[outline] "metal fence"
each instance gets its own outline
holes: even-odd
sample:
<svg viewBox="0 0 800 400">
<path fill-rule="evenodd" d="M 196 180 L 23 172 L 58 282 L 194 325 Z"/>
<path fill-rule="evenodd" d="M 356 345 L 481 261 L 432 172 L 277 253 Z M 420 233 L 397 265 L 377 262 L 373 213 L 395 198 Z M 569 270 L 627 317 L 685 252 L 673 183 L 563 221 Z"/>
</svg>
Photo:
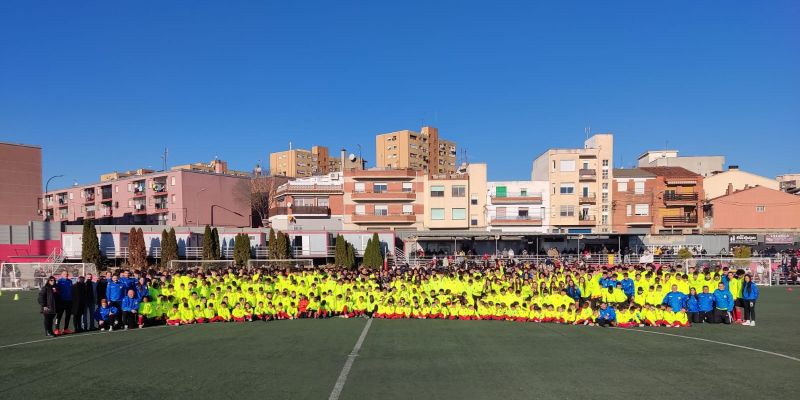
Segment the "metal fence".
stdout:
<svg viewBox="0 0 800 400">
<path fill-rule="evenodd" d="M 63 271 L 67 271 L 70 277 L 84 276 L 88 273 L 97 274 L 97 267 L 92 263 L 4 263 L 0 265 L 0 289 L 7 290 L 39 289 L 45 284 L 48 276 L 59 276 Z"/>
</svg>

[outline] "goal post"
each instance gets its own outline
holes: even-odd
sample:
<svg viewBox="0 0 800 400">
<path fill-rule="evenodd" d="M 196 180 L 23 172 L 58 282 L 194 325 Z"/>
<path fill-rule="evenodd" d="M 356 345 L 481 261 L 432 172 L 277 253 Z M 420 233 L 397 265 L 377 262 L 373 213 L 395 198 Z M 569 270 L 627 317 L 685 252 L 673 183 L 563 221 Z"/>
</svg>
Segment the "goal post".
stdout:
<svg viewBox="0 0 800 400">
<path fill-rule="evenodd" d="M 779 267 L 778 263 L 774 260 L 770 258 L 759 258 L 755 257 L 751 258 L 713 257 L 704 257 L 702 258 L 691 258 L 684 260 L 684 269 L 687 274 L 690 268 L 700 271 L 706 268 L 713 269 L 726 267 L 733 271 L 742 270 L 751 275 L 756 284 L 769 286 L 773 284 L 773 271 Z"/>
<path fill-rule="evenodd" d="M 205 272 L 215 270 L 225 270 L 229 268 L 233 268 L 235 264 L 233 260 L 170 260 L 167 270 L 172 271 L 199 270 Z"/>
<path fill-rule="evenodd" d="M 248 267 L 253 268 L 280 269 L 312 269 L 314 266 L 312 259 L 252 259 L 248 261 Z"/>
<path fill-rule="evenodd" d="M 92 263 L 48 263 L 4 263 L 0 264 L 0 290 L 14 290 L 39 289 L 45 285 L 46 281 L 49 276 L 59 276 L 62 272 L 66 271 L 71 278 L 82 276 L 90 273 L 96 275 L 98 273 L 96 265 Z"/>
</svg>

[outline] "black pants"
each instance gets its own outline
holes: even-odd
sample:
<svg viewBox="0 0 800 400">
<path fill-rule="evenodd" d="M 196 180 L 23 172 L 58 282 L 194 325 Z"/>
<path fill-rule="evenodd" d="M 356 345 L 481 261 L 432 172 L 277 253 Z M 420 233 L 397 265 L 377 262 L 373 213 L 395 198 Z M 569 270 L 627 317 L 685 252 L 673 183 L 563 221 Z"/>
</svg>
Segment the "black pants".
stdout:
<svg viewBox="0 0 800 400">
<path fill-rule="evenodd" d="M 702 320 L 702 322 L 709 323 L 714 323 L 714 315 L 713 311 L 702 311 L 699 313 Z"/>
<path fill-rule="evenodd" d="M 81 306 L 72 314 L 74 327 L 76 332 L 79 332 L 85 330 L 82 326 L 83 312 L 83 306 Z"/>
<path fill-rule="evenodd" d="M 56 311 L 57 315 L 55 323 L 56 329 L 60 329 L 61 324 L 63 320 L 63 329 L 69 329 L 69 325 L 72 313 L 72 301 L 59 301 L 56 305 Z"/>
<path fill-rule="evenodd" d="M 613 321 L 608 319 L 600 318 L 597 319 L 597 324 L 602 327 L 613 326 Z"/>
<path fill-rule="evenodd" d="M 102 330 L 108 330 L 112 328 L 116 325 L 116 318 L 114 317 L 111 317 L 98 321 L 99 329 Z"/>
<path fill-rule="evenodd" d="M 714 323 L 718 323 L 731 324 L 730 312 L 725 310 L 715 309 L 714 312 L 713 317 L 713 321 Z"/>
<path fill-rule="evenodd" d="M 108 301 L 109 305 L 117 308 L 118 312 L 115 316 L 115 325 L 119 325 L 119 324 L 123 323 L 122 318 L 122 314 L 123 314 L 122 310 L 121 301 Z"/>
<path fill-rule="evenodd" d="M 744 300 L 743 303 L 744 313 L 744 317 L 742 318 L 746 321 L 755 321 L 755 301 Z"/>
<path fill-rule="evenodd" d="M 138 314 L 130 311 L 124 311 L 122 315 L 123 315 L 123 324 L 130 329 L 132 329 L 138 327 Z"/>
<path fill-rule="evenodd" d="M 703 318 L 702 313 L 698 312 L 688 312 L 687 315 L 690 322 L 694 324 L 695 323 L 701 323 L 703 322 Z"/>
<path fill-rule="evenodd" d="M 44 327 L 46 334 L 54 335 L 53 329 L 53 325 L 56 314 L 50 313 L 44 313 L 43 316 Z"/>
</svg>

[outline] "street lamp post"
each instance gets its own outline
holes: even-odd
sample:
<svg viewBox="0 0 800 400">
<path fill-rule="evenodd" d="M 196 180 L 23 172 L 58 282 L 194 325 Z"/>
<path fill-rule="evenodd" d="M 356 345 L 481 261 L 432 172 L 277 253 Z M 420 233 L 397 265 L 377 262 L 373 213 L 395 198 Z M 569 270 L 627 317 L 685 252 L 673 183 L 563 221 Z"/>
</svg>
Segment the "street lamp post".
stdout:
<svg viewBox="0 0 800 400">
<path fill-rule="evenodd" d="M 45 197 L 49 190 L 49 184 L 52 180 L 56 178 L 62 177 L 65 175 L 54 175 L 49 178 L 46 182 L 45 189 Z M 47 207 L 46 202 L 46 196 L 44 200 L 43 198 L 45 212 L 44 210 L 45 217 L 45 221 L 48 221 L 47 213 L 46 211 Z"/>
</svg>

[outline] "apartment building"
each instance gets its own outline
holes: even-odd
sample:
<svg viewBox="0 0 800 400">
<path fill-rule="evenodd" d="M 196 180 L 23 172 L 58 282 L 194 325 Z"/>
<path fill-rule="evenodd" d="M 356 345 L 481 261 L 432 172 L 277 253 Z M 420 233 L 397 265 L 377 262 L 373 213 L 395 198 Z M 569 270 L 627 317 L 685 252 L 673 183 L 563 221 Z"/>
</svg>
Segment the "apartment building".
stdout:
<svg viewBox="0 0 800 400">
<path fill-rule="evenodd" d="M 724 170 L 725 156 L 679 156 L 678 150 L 652 150 L 645 152 L 638 157 L 638 167 L 681 167 L 706 177 Z"/>
<path fill-rule="evenodd" d="M 718 172 L 704 178 L 703 185 L 705 200 L 716 198 L 726 194 L 731 188 L 734 190 L 741 190 L 750 187 L 760 186 L 775 190 L 780 190 L 780 183 L 775 179 L 765 177 L 739 169 L 737 165 L 730 165 L 726 171 Z"/>
<path fill-rule="evenodd" d="M 39 212 L 41 208 L 42 178 L 42 152 L 41 147 L 29 145 L 0 142 L 0 225 L 26 225 L 32 221 L 41 219 Z"/>
<path fill-rule="evenodd" d="M 487 183 L 488 189 L 486 200 L 486 210 L 488 230 L 504 232 L 530 232 L 547 233 L 550 222 L 549 203 L 549 181 L 498 181 Z"/>
<path fill-rule="evenodd" d="M 424 213 L 424 172 L 411 169 L 384 169 L 377 168 L 364 170 L 346 170 L 344 174 L 344 194 L 343 199 L 344 207 L 343 230 L 418 230 L 423 227 Z"/>
<path fill-rule="evenodd" d="M 486 214 L 487 166 L 483 163 L 467 164 L 454 174 L 434 174 L 426 175 L 424 179 L 424 228 L 434 230 L 438 229 L 481 230 L 486 229 Z"/>
<path fill-rule="evenodd" d="M 737 191 L 730 189 L 728 193 L 710 200 L 706 207 L 707 214 L 704 219 L 706 230 L 712 231 L 736 233 L 746 232 L 750 233 L 763 232 L 800 232 L 800 197 L 770 188 L 757 186 Z"/>
<path fill-rule="evenodd" d="M 631 169 L 613 169 L 613 190 L 612 212 L 612 232 L 617 233 L 643 234 L 658 233 L 656 229 L 655 216 L 657 208 L 656 197 L 657 175 L 640 168 Z"/>
<path fill-rule="evenodd" d="M 207 163 L 202 162 L 179 165 L 172 167 L 171 170 L 182 170 L 212 173 L 240 176 L 248 177 L 251 175 L 249 172 L 243 171 L 232 170 L 228 168 L 228 163 L 225 161 L 216 158 Z"/>
<path fill-rule="evenodd" d="M 276 188 L 274 195 L 274 207 L 270 209 L 269 216 L 270 226 L 275 229 L 283 231 L 316 230 L 337 231 L 342 229 L 344 209 L 343 196 L 344 180 L 341 173 L 336 172 L 329 174 L 291 180 Z"/>
<path fill-rule="evenodd" d="M 211 225 L 233 227 L 250 227 L 250 196 L 249 177 L 185 170 L 171 170 L 130 175 L 112 180 L 102 180 L 98 183 L 50 191 L 44 194 L 44 212 L 46 220 L 74 224 L 82 223 L 84 219 L 92 219 L 98 224 L 196 226 Z"/>
<path fill-rule="evenodd" d="M 550 233 L 611 233 L 612 220 L 610 210 L 613 195 L 610 188 L 613 176 L 613 134 L 595 134 L 586 140 L 582 149 L 549 149 L 533 161 L 532 181 L 549 181 L 549 193 Z"/>
<path fill-rule="evenodd" d="M 797 183 L 800 182 L 800 174 L 784 174 L 776 177 L 776 179 L 779 183 L 780 190 L 792 194 L 796 194 L 800 193 L 800 184 Z"/>
<path fill-rule="evenodd" d="M 652 189 L 653 197 L 653 224 L 652 233 L 675 233 L 692 234 L 700 233 L 703 219 L 703 208 L 702 203 L 704 198 L 703 185 L 703 176 L 681 167 L 647 167 L 640 169 L 655 175 L 655 183 Z"/>
<path fill-rule="evenodd" d="M 439 137 L 438 128 L 425 126 L 419 132 L 404 130 L 376 135 L 376 167 L 381 168 L 406 169 L 418 170 L 433 174 L 455 174 L 457 169 L 456 165 L 457 153 L 456 143 Z"/>
<path fill-rule="evenodd" d="M 360 157 L 355 156 L 349 157 L 345 157 L 345 152 L 343 148 L 340 156 L 332 155 L 327 147 L 323 146 L 312 146 L 311 150 L 299 149 L 290 149 L 286 151 L 270 153 L 270 174 L 274 176 L 284 176 L 294 178 L 298 178 L 309 177 L 313 175 L 323 175 L 335 172 L 341 172 L 343 163 L 345 169 L 363 169 L 364 163 Z"/>
</svg>

